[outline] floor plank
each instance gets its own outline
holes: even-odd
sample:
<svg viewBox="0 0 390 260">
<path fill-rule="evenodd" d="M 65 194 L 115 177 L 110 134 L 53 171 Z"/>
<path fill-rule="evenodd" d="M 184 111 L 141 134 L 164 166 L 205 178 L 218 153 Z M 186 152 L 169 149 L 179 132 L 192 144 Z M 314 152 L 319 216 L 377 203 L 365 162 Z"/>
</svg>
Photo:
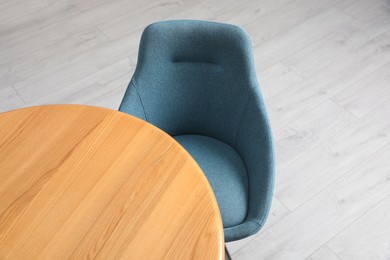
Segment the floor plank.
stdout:
<svg viewBox="0 0 390 260">
<path fill-rule="evenodd" d="M 254 23 L 246 25 L 244 28 L 248 30 L 255 45 L 255 59 L 257 67 L 261 70 L 265 69 L 274 64 L 283 60 L 287 57 L 307 47 L 307 46 L 320 40 L 332 33 L 344 24 L 351 23 L 351 18 L 336 9 L 331 9 L 322 12 L 315 16 L 311 17 L 305 22 L 292 27 L 282 28 L 285 26 L 291 26 L 290 23 L 273 26 L 265 24 L 263 20 L 260 19 Z M 281 25 L 280 29 L 276 28 Z M 278 32 L 279 30 L 285 33 Z"/>
<path fill-rule="evenodd" d="M 0 66 L 0 81 L 2 84 L 13 83 L 27 79 L 45 71 L 50 75 L 56 66 L 62 66 L 71 60 L 71 59 L 80 55 L 84 52 L 91 50 L 108 41 L 106 37 L 99 31 L 95 29 L 95 30 L 84 31 L 76 34 L 64 40 L 59 41 L 47 46 L 44 48 L 17 58 L 13 58 L 13 60 Z M 53 57 L 50 59 L 46 58 L 48 57 Z"/>
<path fill-rule="evenodd" d="M 304 78 L 290 69 L 290 68 L 285 65 L 281 63 L 278 63 L 262 71 L 258 68 L 258 78 L 262 93 L 264 97 L 268 98 L 275 95 L 280 93 L 287 89 L 296 85 L 304 80 Z"/>
<path fill-rule="evenodd" d="M 339 2 L 339 0 L 321 1 L 314 2 L 309 0 L 297 0 L 295 1 L 291 1 L 287 4 L 264 15 L 259 16 L 256 20 L 246 25 L 245 27 L 250 33 L 253 42 L 258 46 L 266 42 L 276 38 L 291 34 L 297 28 L 310 26 L 311 30 L 307 33 L 321 33 L 321 29 L 313 30 L 316 25 L 311 19 L 320 20 L 323 18 L 323 12 L 327 12 L 334 4 Z M 327 23 L 323 22 L 317 25 L 321 26 L 334 25 L 332 20 L 327 20 Z M 333 19 L 339 13 L 335 11 Z M 290 42 L 290 44 L 294 44 L 294 42 Z M 331 12 L 336 10 L 332 9 Z M 305 36 L 311 35 L 309 34 Z"/>
<path fill-rule="evenodd" d="M 278 173 L 289 164 L 321 144 L 325 140 L 343 130 L 352 123 L 356 121 L 355 117 L 332 101 L 330 100 L 323 103 L 309 112 L 301 116 L 286 126 L 274 132 L 276 155 L 277 169 Z"/>
<path fill-rule="evenodd" d="M 19 108 L 24 106 L 25 105 L 22 99 L 21 98 L 12 86 L 2 85 L 0 88 L 0 112 L 3 112 Z"/>
<path fill-rule="evenodd" d="M 327 243 L 330 248 L 340 256 L 340 259 L 353 259 L 360 260 L 369 259 L 386 260 L 390 258 L 390 241 L 389 237 L 390 231 L 390 197 L 388 197 L 347 228 L 338 234 Z M 389 170 L 389 166 L 385 169 L 381 167 L 384 170 Z M 390 164 L 387 160 L 386 164 Z M 386 182 L 390 181 L 388 178 Z"/>
<path fill-rule="evenodd" d="M 93 103 L 93 101 L 119 88 L 123 96 L 130 78 L 134 70 L 135 64 L 127 59 L 124 59 L 120 61 L 104 68 L 86 77 L 57 89 L 49 93 L 27 103 L 29 105 L 64 103 L 85 104 Z M 111 108 L 118 109 L 119 102 Z M 116 98 L 115 101 L 119 101 Z"/>
<path fill-rule="evenodd" d="M 368 158 L 390 142 L 390 119 L 388 111 L 390 111 L 390 101 L 386 103 L 365 117 L 350 124 L 341 131 L 323 142 L 314 149 L 309 152 L 311 156 L 303 156 L 278 172 L 275 193 L 282 203 L 292 210 L 297 208 L 305 202 L 309 201 L 313 196 L 352 169 L 362 161 Z M 314 159 L 316 163 L 312 163 Z"/>
<path fill-rule="evenodd" d="M 344 23 L 336 30 L 321 40 L 314 43 L 288 57 L 283 60 L 284 63 L 298 73 L 307 77 L 309 77 L 316 72 L 324 70 L 331 63 L 341 57 L 346 58 L 354 54 L 350 51 L 359 47 L 389 30 L 388 23 L 383 21 L 387 21 L 390 13 L 386 9 L 378 7 L 375 12 L 361 13 L 358 19 L 351 18 L 350 22 Z"/>
<path fill-rule="evenodd" d="M 340 258 L 326 246 L 323 246 L 319 249 L 313 254 L 307 258 L 305 259 L 308 260 L 340 260 Z"/>
<path fill-rule="evenodd" d="M 289 0 L 263 0 L 261 7 L 258 2 L 254 1 L 247 1 L 246 4 L 237 4 L 237 2 L 233 5 L 230 6 L 230 8 L 225 8 L 223 12 L 219 11 L 212 12 L 218 15 L 214 19 L 214 20 L 227 23 L 231 23 L 243 26 L 257 20 L 257 22 L 261 16 L 266 16 L 270 13 L 274 12 L 278 10 L 287 4 L 292 2 Z M 218 5 L 221 6 L 221 4 Z"/>
<path fill-rule="evenodd" d="M 362 117 L 366 115 L 371 111 L 382 104 L 390 98 L 388 95 L 390 92 L 390 77 L 385 73 L 390 70 L 390 63 L 385 66 L 370 74 L 361 80 L 334 96 L 334 100 L 341 106 L 345 109 L 349 111 L 357 117 Z"/>
<path fill-rule="evenodd" d="M 143 28 L 145 24 L 149 24 L 153 22 L 166 19 L 175 14 L 179 14 L 188 10 L 194 9 L 194 13 L 198 15 L 204 13 L 204 19 L 210 18 L 213 14 L 208 10 L 202 6 L 198 5 L 199 4 L 188 3 L 181 1 L 174 2 L 165 0 L 158 0 L 160 1 L 155 1 L 138 9 L 135 9 L 130 12 L 126 13 L 121 16 L 116 17 L 107 22 L 101 23 L 98 27 L 101 31 L 105 33 L 110 39 L 116 39 L 120 37 L 125 34 L 129 33 L 137 29 Z"/>
<path fill-rule="evenodd" d="M 26 102 L 30 102 L 42 96 L 46 95 L 74 82 L 90 75 L 106 67 L 116 63 L 125 58 L 128 51 L 126 42 L 120 41 L 110 41 L 92 50 L 73 57 L 70 57 L 66 63 L 62 63 L 41 71 L 33 76 L 14 83 L 15 90 L 20 91 L 22 97 Z"/>
<path fill-rule="evenodd" d="M 325 101 L 363 78 L 388 63 L 390 59 L 390 52 L 387 48 L 390 40 L 390 33 L 385 33 L 365 43 L 357 49 L 350 50 L 349 54 L 336 60 L 298 85 L 290 88 L 268 99 L 269 108 L 268 109 L 274 128 L 279 128 L 284 126 L 293 121 L 301 115 L 306 113 Z"/>
</svg>

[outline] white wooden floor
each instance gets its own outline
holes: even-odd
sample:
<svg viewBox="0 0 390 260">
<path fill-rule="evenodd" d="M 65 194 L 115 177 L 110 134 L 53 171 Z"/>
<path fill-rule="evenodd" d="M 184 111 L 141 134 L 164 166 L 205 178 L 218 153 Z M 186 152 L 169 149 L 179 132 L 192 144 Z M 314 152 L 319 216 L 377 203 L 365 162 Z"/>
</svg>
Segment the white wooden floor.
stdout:
<svg viewBox="0 0 390 260">
<path fill-rule="evenodd" d="M 272 210 L 267 225 L 258 235 L 226 245 L 233 259 L 376 259 L 390 259 L 390 4 L 389 0 L 237 0 L 73 0 L 0 0 L 0 110 L 4 111 L 31 105 L 54 103 L 83 103 L 117 109 L 135 66 L 139 37 L 144 27 L 153 21 L 179 18 L 212 20 L 238 24 L 247 30 L 252 38 L 259 79 L 268 107 L 276 141 L 277 168 L 276 187 Z"/>
</svg>

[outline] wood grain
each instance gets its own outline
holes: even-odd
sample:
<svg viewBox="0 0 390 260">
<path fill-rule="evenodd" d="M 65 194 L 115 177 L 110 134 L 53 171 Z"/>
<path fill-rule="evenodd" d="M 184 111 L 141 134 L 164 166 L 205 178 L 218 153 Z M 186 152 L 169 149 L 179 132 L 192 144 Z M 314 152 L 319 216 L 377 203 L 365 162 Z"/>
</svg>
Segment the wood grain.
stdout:
<svg viewBox="0 0 390 260">
<path fill-rule="evenodd" d="M 184 149 L 165 133 L 150 124 L 131 116 L 115 111 L 101 108 L 75 105 L 59 105 L 33 107 L 0 114 L 0 259 L 78 259 L 82 258 L 101 259 L 222 259 L 224 250 L 222 222 L 216 201 L 208 182 L 199 167 Z"/>
</svg>

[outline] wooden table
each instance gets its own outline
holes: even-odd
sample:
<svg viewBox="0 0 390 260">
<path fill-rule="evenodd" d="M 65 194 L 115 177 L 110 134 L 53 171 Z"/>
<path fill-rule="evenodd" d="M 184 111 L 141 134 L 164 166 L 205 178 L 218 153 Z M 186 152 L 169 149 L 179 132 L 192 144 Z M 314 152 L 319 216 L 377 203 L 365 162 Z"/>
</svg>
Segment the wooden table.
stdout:
<svg viewBox="0 0 390 260">
<path fill-rule="evenodd" d="M 222 222 L 216 201 L 208 182 L 197 164 L 182 147 L 164 132 L 144 121 L 123 113 L 107 109 L 77 105 L 56 105 L 26 108 L 0 114 L 0 259 L 66 259 L 70 258 L 127 259 L 223 259 L 224 246 Z"/>
</svg>

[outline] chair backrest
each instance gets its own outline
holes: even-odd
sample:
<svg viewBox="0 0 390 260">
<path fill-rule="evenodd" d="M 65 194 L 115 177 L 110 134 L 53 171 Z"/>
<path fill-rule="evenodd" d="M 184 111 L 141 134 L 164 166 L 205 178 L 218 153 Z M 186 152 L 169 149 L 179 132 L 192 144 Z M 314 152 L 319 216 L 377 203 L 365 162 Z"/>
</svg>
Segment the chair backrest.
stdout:
<svg viewBox="0 0 390 260">
<path fill-rule="evenodd" d="M 136 70 L 129 85 L 119 110 L 142 118 L 162 129 L 171 135 L 192 134 L 204 135 L 218 139 L 235 147 L 239 126 L 245 112 L 252 91 L 259 91 L 254 65 L 251 43 L 248 36 L 241 28 L 231 25 L 205 21 L 179 20 L 177 21 L 167 21 L 155 23 L 147 27 L 142 34 Z"/>
</svg>

